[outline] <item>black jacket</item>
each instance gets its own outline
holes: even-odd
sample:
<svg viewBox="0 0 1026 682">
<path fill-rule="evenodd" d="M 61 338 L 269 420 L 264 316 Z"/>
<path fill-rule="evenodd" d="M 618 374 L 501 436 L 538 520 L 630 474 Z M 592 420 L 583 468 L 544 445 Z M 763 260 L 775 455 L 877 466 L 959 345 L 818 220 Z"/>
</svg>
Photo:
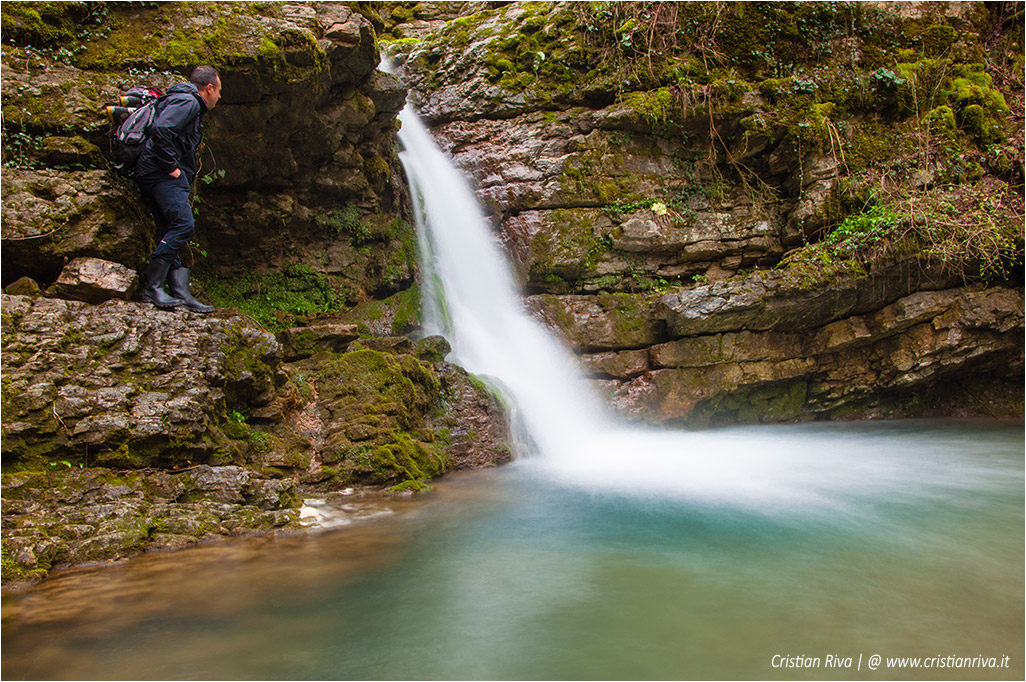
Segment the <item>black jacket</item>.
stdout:
<svg viewBox="0 0 1026 682">
<path fill-rule="evenodd" d="M 202 136 L 202 116 L 208 109 L 194 84 L 186 82 L 173 85 L 157 104 L 157 113 L 150 130 L 150 135 L 137 161 L 136 170 L 137 176 L 166 177 L 176 168 L 180 169 L 191 183 L 197 172 L 196 151 Z"/>
</svg>

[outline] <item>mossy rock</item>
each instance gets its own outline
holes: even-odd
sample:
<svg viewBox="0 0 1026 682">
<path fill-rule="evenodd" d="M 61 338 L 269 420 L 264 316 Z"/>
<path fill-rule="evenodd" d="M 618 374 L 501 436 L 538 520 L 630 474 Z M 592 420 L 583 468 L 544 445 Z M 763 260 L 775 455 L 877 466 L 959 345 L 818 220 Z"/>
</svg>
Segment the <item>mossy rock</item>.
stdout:
<svg viewBox="0 0 1026 682">
<path fill-rule="evenodd" d="M 397 432 L 380 444 L 366 448 L 346 458 L 340 466 L 340 473 L 344 473 L 359 481 L 371 484 L 401 484 L 407 481 L 419 482 L 437 476 L 446 470 L 447 460 L 438 445 L 417 439 L 407 433 Z"/>
<path fill-rule="evenodd" d="M 77 43 L 83 35 L 83 27 L 101 25 L 107 15 L 106 3 L 64 2 L 10 2 L 0 8 L 1 27 L 6 40 L 41 47 L 58 47 Z"/>
</svg>

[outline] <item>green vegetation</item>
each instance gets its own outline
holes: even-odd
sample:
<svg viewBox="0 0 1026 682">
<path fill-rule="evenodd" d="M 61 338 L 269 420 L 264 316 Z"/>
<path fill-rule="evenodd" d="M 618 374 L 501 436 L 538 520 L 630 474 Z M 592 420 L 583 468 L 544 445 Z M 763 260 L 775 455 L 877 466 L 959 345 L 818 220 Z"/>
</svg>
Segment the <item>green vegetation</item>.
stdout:
<svg viewBox="0 0 1026 682">
<path fill-rule="evenodd" d="M 0 20 L 5 40 L 16 43 L 34 45 L 38 48 L 64 50 L 58 54 L 72 56 L 69 47 L 97 33 L 101 33 L 110 13 L 106 3 L 32 2 L 12 2 L 0 7 Z"/>
<path fill-rule="evenodd" d="M 350 243 L 354 246 L 360 246 L 372 238 L 371 228 L 364 221 L 362 212 L 354 203 L 348 203 L 343 206 L 329 211 L 321 215 L 317 221 L 326 237 L 330 239 L 335 239 L 342 235 L 348 235 Z"/>
<path fill-rule="evenodd" d="M 215 306 L 233 308 L 252 317 L 269 330 L 276 331 L 299 325 L 306 319 L 319 314 L 345 311 L 352 302 L 343 287 L 332 283 L 328 277 L 304 264 L 298 263 L 287 266 L 281 270 L 259 275 L 251 273 L 229 278 L 208 280 L 204 282 L 204 289 Z"/>
<path fill-rule="evenodd" d="M 46 576 L 50 569 L 49 564 L 35 561 L 31 568 L 27 568 L 13 557 L 8 542 L 0 542 L 0 560 L 2 564 L 0 568 L 4 583 L 15 582 L 35 582 Z"/>
</svg>

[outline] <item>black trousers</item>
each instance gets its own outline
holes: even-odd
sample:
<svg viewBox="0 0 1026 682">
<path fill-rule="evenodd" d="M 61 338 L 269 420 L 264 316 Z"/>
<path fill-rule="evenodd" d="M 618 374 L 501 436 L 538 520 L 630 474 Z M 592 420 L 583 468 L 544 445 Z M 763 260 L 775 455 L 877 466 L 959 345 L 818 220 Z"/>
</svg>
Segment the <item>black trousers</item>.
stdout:
<svg viewBox="0 0 1026 682">
<path fill-rule="evenodd" d="M 194 234 L 194 221 L 192 209 L 189 203 L 190 183 L 183 172 L 178 178 L 146 176 L 139 177 L 138 182 L 144 202 L 153 215 L 156 226 L 156 235 L 157 245 L 150 259 L 166 260 L 174 269 L 181 267 L 180 252 Z"/>
</svg>

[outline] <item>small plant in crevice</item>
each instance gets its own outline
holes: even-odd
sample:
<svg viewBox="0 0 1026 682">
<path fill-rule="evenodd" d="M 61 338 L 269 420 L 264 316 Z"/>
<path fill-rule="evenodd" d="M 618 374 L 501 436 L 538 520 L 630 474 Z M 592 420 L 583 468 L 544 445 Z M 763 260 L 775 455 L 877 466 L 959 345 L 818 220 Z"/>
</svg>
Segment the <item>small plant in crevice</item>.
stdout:
<svg viewBox="0 0 1026 682">
<path fill-rule="evenodd" d="M 350 244 L 355 247 L 361 246 L 372 238 L 372 231 L 363 218 L 363 213 L 359 207 L 350 202 L 341 207 L 330 210 L 317 217 L 316 222 L 321 229 L 325 237 L 332 239 L 336 239 L 343 235 L 348 235 Z"/>
</svg>

